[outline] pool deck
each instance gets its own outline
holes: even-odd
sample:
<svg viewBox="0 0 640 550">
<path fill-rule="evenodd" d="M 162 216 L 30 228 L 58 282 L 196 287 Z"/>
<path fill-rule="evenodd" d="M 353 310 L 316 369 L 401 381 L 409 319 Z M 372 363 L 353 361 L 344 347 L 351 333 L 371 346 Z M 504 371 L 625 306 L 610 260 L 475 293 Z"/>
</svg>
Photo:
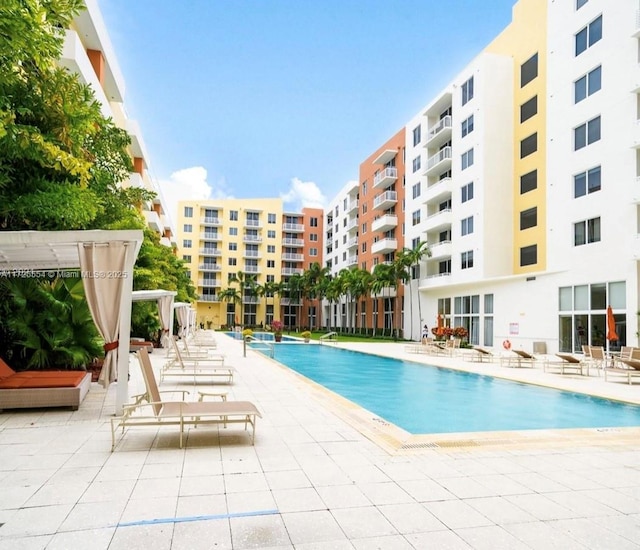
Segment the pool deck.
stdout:
<svg viewBox="0 0 640 550">
<path fill-rule="evenodd" d="M 55 410 L 0 412 L 0 550 L 11 549 L 243 549 L 358 550 L 381 549 L 623 549 L 640 548 L 640 428 L 422 435 L 410 435 L 255 352 L 243 356 L 242 342 L 217 334 L 218 347 L 237 370 L 228 398 L 253 401 L 261 412 L 254 447 L 241 428 L 190 428 L 184 449 L 179 449 L 176 427 L 128 429 L 112 454 L 109 421 L 114 411 L 115 385 L 106 391 L 94 384 L 79 411 Z M 540 368 L 509 368 L 496 363 L 474 363 L 461 358 L 408 353 L 404 344 L 337 344 L 346 348 L 640 403 L 640 385 L 606 381 L 601 377 L 546 373 Z M 131 362 L 130 394 L 142 393 L 143 382 L 136 360 Z M 157 369 L 166 359 L 161 349 L 149 356 Z M 161 389 L 194 389 L 192 385 L 163 384 Z"/>
</svg>

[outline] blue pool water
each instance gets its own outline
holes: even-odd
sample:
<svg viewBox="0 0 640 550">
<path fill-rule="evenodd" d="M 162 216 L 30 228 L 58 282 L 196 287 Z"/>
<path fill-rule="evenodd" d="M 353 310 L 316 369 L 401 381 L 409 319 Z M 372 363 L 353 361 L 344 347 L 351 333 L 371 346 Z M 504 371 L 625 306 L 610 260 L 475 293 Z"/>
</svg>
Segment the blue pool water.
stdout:
<svg viewBox="0 0 640 550">
<path fill-rule="evenodd" d="M 413 434 L 568 428 L 586 428 L 636 426 L 640 425 L 640 407 L 593 397 L 504 380 L 492 377 L 421 365 L 414 363 L 319 345 L 276 345 L 275 359 L 281 363 Z"/>
</svg>

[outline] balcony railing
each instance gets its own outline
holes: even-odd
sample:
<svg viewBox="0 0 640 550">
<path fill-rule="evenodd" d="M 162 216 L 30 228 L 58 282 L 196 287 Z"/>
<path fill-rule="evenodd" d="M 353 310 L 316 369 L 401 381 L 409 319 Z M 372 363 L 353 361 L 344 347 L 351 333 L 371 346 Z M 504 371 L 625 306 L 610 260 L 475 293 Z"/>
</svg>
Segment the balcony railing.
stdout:
<svg viewBox="0 0 640 550">
<path fill-rule="evenodd" d="M 207 248 L 203 248 L 199 250 L 199 254 L 203 255 L 214 256 L 220 256 L 222 255 L 222 251 L 218 249 Z"/>
<path fill-rule="evenodd" d="M 305 228 L 303 224 L 288 223 L 284 223 L 283 226 L 283 231 L 301 232 L 305 232 Z"/>
<path fill-rule="evenodd" d="M 303 261 L 304 259 L 304 255 L 302 254 L 287 253 L 283 253 L 282 255 L 282 259 L 286 261 Z"/>
<path fill-rule="evenodd" d="M 259 220 L 252 220 L 246 219 L 244 222 L 244 226 L 247 227 L 256 228 L 260 228 L 261 226 L 261 224 Z"/>
<path fill-rule="evenodd" d="M 214 279 L 202 279 L 198 281 L 198 286 L 203 287 L 211 288 L 215 287 L 219 287 L 221 286 L 220 282 Z"/>
<path fill-rule="evenodd" d="M 259 271 L 259 266 L 245 265 L 243 269 L 243 272 L 246 273 L 258 273 Z"/>
<path fill-rule="evenodd" d="M 373 187 L 388 187 L 394 183 L 397 179 L 397 169 L 394 167 L 387 167 L 380 171 L 374 178 Z"/>
<path fill-rule="evenodd" d="M 213 233 L 207 232 L 205 232 L 200 234 L 200 239 L 203 240 L 207 240 L 220 241 L 221 237 L 217 232 Z"/>
<path fill-rule="evenodd" d="M 379 207 L 384 204 L 389 203 L 389 207 L 393 204 L 397 203 L 397 192 L 393 191 L 387 191 L 383 193 L 374 198 L 373 205 L 374 209 Z"/>
<path fill-rule="evenodd" d="M 427 171 L 434 167 L 441 162 L 447 159 L 451 159 L 452 155 L 452 150 L 450 146 L 447 146 L 434 155 L 429 158 L 427 162 Z"/>
<path fill-rule="evenodd" d="M 299 268 L 284 267 L 281 271 L 281 274 L 287 276 L 298 274 L 301 275 L 304 271 L 303 269 Z"/>
<path fill-rule="evenodd" d="M 359 223 L 359 221 L 356 217 L 348 222 L 347 229 L 348 230 L 354 229 L 358 227 Z"/>
<path fill-rule="evenodd" d="M 202 222 L 203 224 L 208 225 L 212 225 L 217 226 L 221 225 L 219 218 L 215 217 L 211 217 L 205 216 Z"/>
<path fill-rule="evenodd" d="M 198 301 L 209 302 L 220 302 L 220 300 L 219 296 L 215 295 L 201 295 Z"/>
<path fill-rule="evenodd" d="M 247 251 L 245 250 L 243 253 L 243 257 L 250 258 L 260 258 L 261 256 L 260 252 L 258 251 L 251 250 Z"/>
<path fill-rule="evenodd" d="M 221 266 L 216 264 L 205 263 L 199 265 L 198 268 L 201 271 L 221 271 Z"/>
<path fill-rule="evenodd" d="M 249 235 L 244 235 L 243 238 L 243 242 L 248 243 L 258 243 L 262 242 L 262 238 L 257 236 Z"/>
<path fill-rule="evenodd" d="M 282 240 L 282 244 L 285 246 L 292 246 L 296 247 L 305 245 L 304 244 L 304 240 L 302 239 L 286 238 Z"/>
<path fill-rule="evenodd" d="M 452 127 L 452 118 L 449 114 L 438 121 L 438 123 L 429 130 L 428 133 L 427 142 L 432 140 L 439 134 L 445 130 L 450 130 Z"/>
</svg>

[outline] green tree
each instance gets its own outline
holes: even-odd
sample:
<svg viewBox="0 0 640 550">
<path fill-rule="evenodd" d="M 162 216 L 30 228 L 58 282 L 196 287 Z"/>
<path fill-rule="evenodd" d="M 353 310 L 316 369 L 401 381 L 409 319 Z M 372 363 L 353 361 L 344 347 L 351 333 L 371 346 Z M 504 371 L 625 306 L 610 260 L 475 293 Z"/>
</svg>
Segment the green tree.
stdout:
<svg viewBox="0 0 640 550">
<path fill-rule="evenodd" d="M 414 330 L 413 313 L 412 314 L 413 300 L 412 294 L 413 286 L 413 271 L 418 269 L 424 258 L 431 256 L 431 252 L 426 241 L 420 241 L 413 249 L 405 248 L 399 252 L 396 260 L 402 265 L 402 269 L 406 270 L 408 275 L 407 277 L 409 292 L 410 320 L 409 339 L 414 339 L 413 328 Z M 418 316 L 422 323 L 421 304 L 421 299 L 418 295 Z M 421 326 L 419 324 L 417 338 L 421 336 Z"/>
</svg>

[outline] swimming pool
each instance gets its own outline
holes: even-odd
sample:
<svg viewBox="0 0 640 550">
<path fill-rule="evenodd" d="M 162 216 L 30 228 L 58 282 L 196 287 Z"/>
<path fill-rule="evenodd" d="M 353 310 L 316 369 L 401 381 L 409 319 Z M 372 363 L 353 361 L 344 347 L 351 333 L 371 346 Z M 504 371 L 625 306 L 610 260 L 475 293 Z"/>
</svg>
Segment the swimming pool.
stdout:
<svg viewBox="0 0 640 550">
<path fill-rule="evenodd" d="M 623 427 L 640 425 L 640 407 L 599 398 L 500 379 L 488 376 L 429 366 L 320 345 L 276 345 L 275 360 L 370 411 L 412 434 L 471 432 L 542 429 Z"/>
</svg>

